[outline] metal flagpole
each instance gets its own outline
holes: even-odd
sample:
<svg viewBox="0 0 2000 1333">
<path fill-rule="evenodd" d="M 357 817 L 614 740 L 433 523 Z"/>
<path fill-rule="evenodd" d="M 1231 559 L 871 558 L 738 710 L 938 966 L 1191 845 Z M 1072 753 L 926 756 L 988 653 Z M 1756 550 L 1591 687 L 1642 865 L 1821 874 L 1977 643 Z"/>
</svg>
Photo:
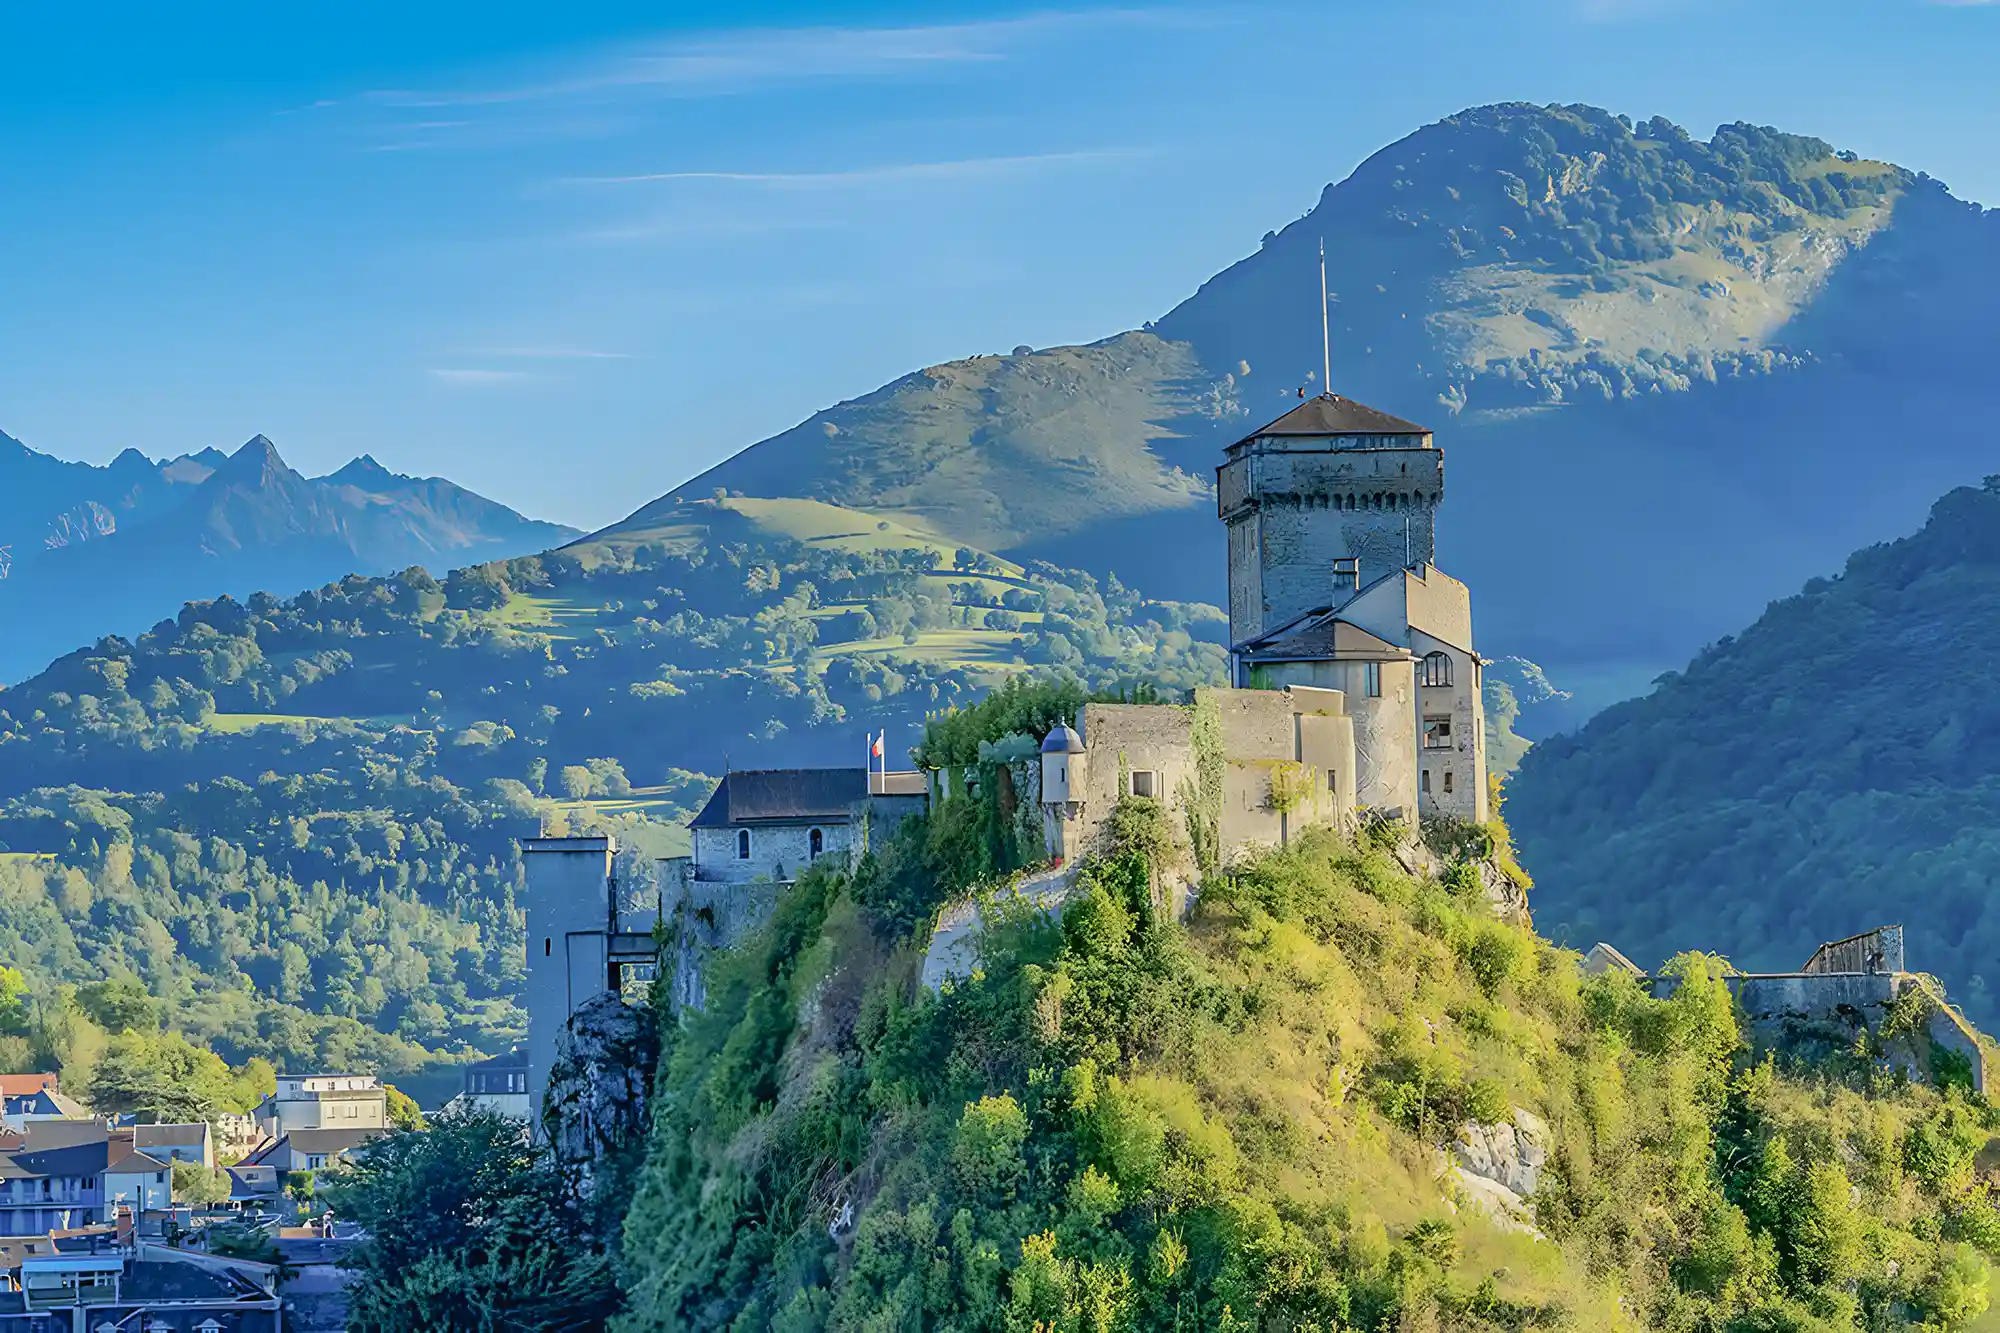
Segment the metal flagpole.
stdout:
<svg viewBox="0 0 2000 1333">
<path fill-rule="evenodd" d="M 1331 394 L 1330 371 L 1330 329 L 1327 309 L 1328 301 L 1326 274 L 1324 237 L 1322 236 L 1319 247 L 1320 269 L 1320 307 L 1322 318 L 1323 350 L 1323 372 L 1322 393 Z"/>
</svg>

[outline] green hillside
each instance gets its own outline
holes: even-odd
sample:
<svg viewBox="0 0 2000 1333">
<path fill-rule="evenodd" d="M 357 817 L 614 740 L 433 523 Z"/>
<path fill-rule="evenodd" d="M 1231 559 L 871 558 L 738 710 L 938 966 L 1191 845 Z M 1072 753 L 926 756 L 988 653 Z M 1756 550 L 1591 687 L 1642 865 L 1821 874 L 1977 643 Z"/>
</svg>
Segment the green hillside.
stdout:
<svg viewBox="0 0 2000 1333">
<path fill-rule="evenodd" d="M 714 965 L 707 1012 L 662 1016 L 668 1047 L 648 1154 L 623 1231 L 626 1329 L 947 1330 L 1799 1330 L 1965 1329 L 1987 1311 L 2000 1218 L 1973 1166 L 1994 1125 L 1985 1103 L 1871 1074 L 1872 1048 L 1822 1066 L 1767 1062 L 1744 1041 L 1715 957 L 1689 953 L 1671 965 L 1684 982 L 1669 1000 L 1648 999 L 1628 977 L 1580 977 L 1577 957 L 1489 915 L 1482 898 L 1406 873 L 1386 850 L 1319 833 L 1203 890 L 1185 927 L 1156 910 L 1145 853 L 1151 801 L 1122 809 L 1127 849 L 1086 868 L 1059 921 L 1024 912 L 986 941 L 981 972 L 934 995 L 914 983 L 925 932 L 903 939 L 907 895 L 935 903 L 953 827 L 940 819 L 849 874 L 818 872 L 787 893 L 768 928 Z M 1527 1206 L 1495 1194 L 1458 1145 L 1517 1144 L 1521 1132 L 1541 1150 Z M 1507 1146 L 1502 1174 L 1530 1160 Z"/>
<path fill-rule="evenodd" d="M 931 367 L 826 411 L 729 459 L 671 493 L 688 500 L 723 491 L 817 499 L 914 523 L 948 541 L 1118 576 L 1157 597 L 1222 601 L 1221 535 L 1206 495 L 1221 446 L 1276 415 L 1319 375 L 1318 246 L 1327 246 L 1335 388 L 1435 428 L 1451 460 L 1441 559 L 1476 588 L 1485 647 L 1538 660 L 1596 704 L 1625 695 L 1850 550 L 1907 529 L 1936 495 L 1986 471 L 1970 425 L 1991 418 L 1984 386 L 1996 350 L 1987 311 L 2000 296 L 2000 224 L 1931 179 L 1812 138 L 1736 123 L 1703 140 L 1661 119 L 1639 122 L 1594 108 L 1504 104 L 1467 110 L 1391 144 L 1157 322 L 1089 345 L 981 356 Z M 671 495 L 611 531 L 644 526 L 671 510 Z M 1923 450 L 1881 449 L 1884 420 Z"/>
<path fill-rule="evenodd" d="M 1204 371 L 1190 348 L 1143 333 L 1125 333 L 1096 344 L 971 358 L 926 368 L 861 398 L 828 409 L 793 429 L 749 448 L 673 492 L 674 497 L 707 498 L 716 487 L 757 496 L 798 496 L 899 517 L 955 542 L 1002 550 L 1079 531 L 1096 520 L 1201 506 L 1210 483 L 1204 468 L 1187 474 L 1162 461 L 1154 442 L 1173 433 L 1169 421 L 1241 419 L 1231 376 Z M 611 530 L 642 529 L 672 509 L 672 495 L 648 506 Z"/>
<path fill-rule="evenodd" d="M 1118 583 L 942 544 L 912 526 L 811 502 L 732 500 L 685 504 L 674 532 L 460 570 L 440 582 L 418 567 L 389 578 L 349 578 L 284 601 L 264 594 L 195 604 L 137 639 L 104 638 L 0 696 L 0 958 L 24 974 L 37 1014 L 66 1012 L 65 986 L 132 977 L 165 1001 L 178 1027 L 238 1060 L 261 1055 L 283 1065 L 360 1064 L 403 1077 L 504 1048 L 522 1036 L 518 838 L 544 828 L 606 828 L 636 853 L 638 872 L 684 847 L 683 823 L 725 766 L 857 763 L 866 732 L 887 729 L 892 750 L 909 745 L 926 716 L 1019 675 L 1058 672 L 1107 690 L 1142 677 L 1180 690 L 1221 677 L 1220 612 L 1213 607 L 1148 601 Z M 33 1015 L 18 1034 L 0 1020 L 0 1064 L 28 1061 Z"/>
<path fill-rule="evenodd" d="M 1815 578 L 1736 636 L 1722 638 L 1646 696 L 1610 709 L 1576 734 L 1544 742 L 1529 753 L 1509 790 L 1509 812 L 1538 883 L 1537 920 L 1558 938 L 1583 947 L 1604 937 L 1644 964 L 1701 942 L 1754 969 L 1795 968 L 1819 942 L 1887 922 L 1906 924 L 1911 965 L 1944 978 L 1977 1021 L 2000 1019 L 1993 958 L 2000 949 L 2000 836 L 2000 705 L 1980 686 L 2000 645 L 2000 477 L 1980 487 L 1957 489 L 1936 503 L 1928 525 L 1911 537 L 1858 552 L 1832 578 Z"/>
</svg>

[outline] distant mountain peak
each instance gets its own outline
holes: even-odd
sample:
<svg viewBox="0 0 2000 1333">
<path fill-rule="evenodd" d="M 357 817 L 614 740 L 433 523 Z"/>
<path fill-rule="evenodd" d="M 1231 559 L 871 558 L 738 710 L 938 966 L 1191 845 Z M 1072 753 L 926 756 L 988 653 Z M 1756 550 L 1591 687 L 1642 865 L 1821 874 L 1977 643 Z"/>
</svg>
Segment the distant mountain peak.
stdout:
<svg viewBox="0 0 2000 1333">
<path fill-rule="evenodd" d="M 248 481 L 262 484 L 268 479 L 289 474 L 291 470 L 268 437 L 259 433 L 246 442 L 216 468 L 211 480 L 219 478 L 225 482 Z"/>
<path fill-rule="evenodd" d="M 320 479 L 327 484 L 338 485 L 350 485 L 362 488 L 393 483 L 407 479 L 383 466 L 368 453 L 363 453 L 332 473 Z"/>
</svg>

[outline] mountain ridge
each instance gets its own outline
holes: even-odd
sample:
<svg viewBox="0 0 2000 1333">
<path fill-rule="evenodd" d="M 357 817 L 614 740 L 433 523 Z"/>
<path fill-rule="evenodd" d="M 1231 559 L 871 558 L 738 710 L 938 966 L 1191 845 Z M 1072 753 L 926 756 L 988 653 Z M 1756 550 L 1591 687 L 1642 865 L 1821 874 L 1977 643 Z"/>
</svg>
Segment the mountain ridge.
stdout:
<svg viewBox="0 0 2000 1333">
<path fill-rule="evenodd" d="M 1083 345 L 965 358 L 915 371 L 744 449 L 605 530 L 613 535 L 673 500 L 727 493 L 807 498 L 920 519 L 938 533 L 1008 555 L 1115 574 L 1159 597 L 1221 601 L 1222 535 L 1204 499 L 1221 447 L 1315 387 L 1319 372 L 1318 241 L 1327 240 L 1335 389 L 1403 417 L 1435 421 L 1454 476 L 1441 524 L 1442 561 L 1479 590 L 1483 643 L 1542 663 L 1597 705 L 1627 695 L 1845 552 L 1904 530 L 1938 494 L 1986 471 L 1968 426 L 1993 417 L 1982 386 L 1996 341 L 1979 313 L 2000 297 L 2000 220 L 1922 173 L 1844 153 L 1822 140 L 1734 122 L 1703 141 L 1660 118 L 1639 122 L 1593 108 L 1508 103 L 1462 111 L 1378 151 L 1298 217 L 1147 326 Z M 1918 452 L 1884 450 L 1878 429 L 1848 406 L 1858 393 L 1931 446 Z"/>
<path fill-rule="evenodd" d="M 1722 637 L 1643 696 L 1610 707 L 1575 733 L 1546 740 L 1529 751 L 1508 787 L 1508 817 L 1538 881 L 1537 918 L 1562 942 L 1584 948 L 1602 937 L 1645 964 L 1698 936 L 1753 971 L 1789 965 L 1819 942 L 1862 926 L 1901 921 L 1916 965 L 1948 977 L 1974 1021 L 1992 1022 L 2000 978 L 1991 968 L 2000 928 L 1991 888 L 2000 848 L 1991 831 L 2000 812 L 2000 769 L 1989 756 L 2000 731 L 2000 707 L 1970 683 L 2000 643 L 2000 475 L 1944 495 L 1917 532 L 1854 552 L 1838 573 L 1812 579 L 1737 634 Z"/>
<path fill-rule="evenodd" d="M 104 468 L 55 460 L 7 437 L 0 472 L 0 546 L 12 545 L 11 569 L 0 583 L 0 621 L 13 629 L 0 651 L 0 680 L 21 678 L 68 650 L 109 633 L 134 633 L 190 601 L 262 591 L 292 592 L 356 573 L 384 573 L 428 561 L 479 562 L 547 549 L 577 535 L 574 529 L 530 519 L 444 479 L 402 477 L 363 454 L 330 478 L 310 479 L 289 466 L 270 437 L 259 432 L 227 455 L 213 448 L 157 463 L 128 448 Z M 33 521 L 51 525 L 46 535 L 33 532 Z"/>
</svg>

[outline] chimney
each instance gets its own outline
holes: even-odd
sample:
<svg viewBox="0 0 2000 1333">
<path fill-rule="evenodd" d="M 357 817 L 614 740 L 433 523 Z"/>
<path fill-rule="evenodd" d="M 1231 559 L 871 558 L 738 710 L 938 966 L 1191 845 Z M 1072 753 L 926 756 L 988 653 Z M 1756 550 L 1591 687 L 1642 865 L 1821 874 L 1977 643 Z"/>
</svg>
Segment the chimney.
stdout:
<svg viewBox="0 0 2000 1333">
<path fill-rule="evenodd" d="M 115 1216 L 117 1244 L 122 1248 L 130 1248 L 135 1242 L 135 1231 L 133 1213 L 129 1206 L 120 1204 L 117 1208 Z"/>
<path fill-rule="evenodd" d="M 1333 583 L 1335 592 L 1341 594 L 1359 591 L 1361 586 L 1360 560 L 1358 556 L 1340 556 L 1333 560 Z"/>
</svg>

